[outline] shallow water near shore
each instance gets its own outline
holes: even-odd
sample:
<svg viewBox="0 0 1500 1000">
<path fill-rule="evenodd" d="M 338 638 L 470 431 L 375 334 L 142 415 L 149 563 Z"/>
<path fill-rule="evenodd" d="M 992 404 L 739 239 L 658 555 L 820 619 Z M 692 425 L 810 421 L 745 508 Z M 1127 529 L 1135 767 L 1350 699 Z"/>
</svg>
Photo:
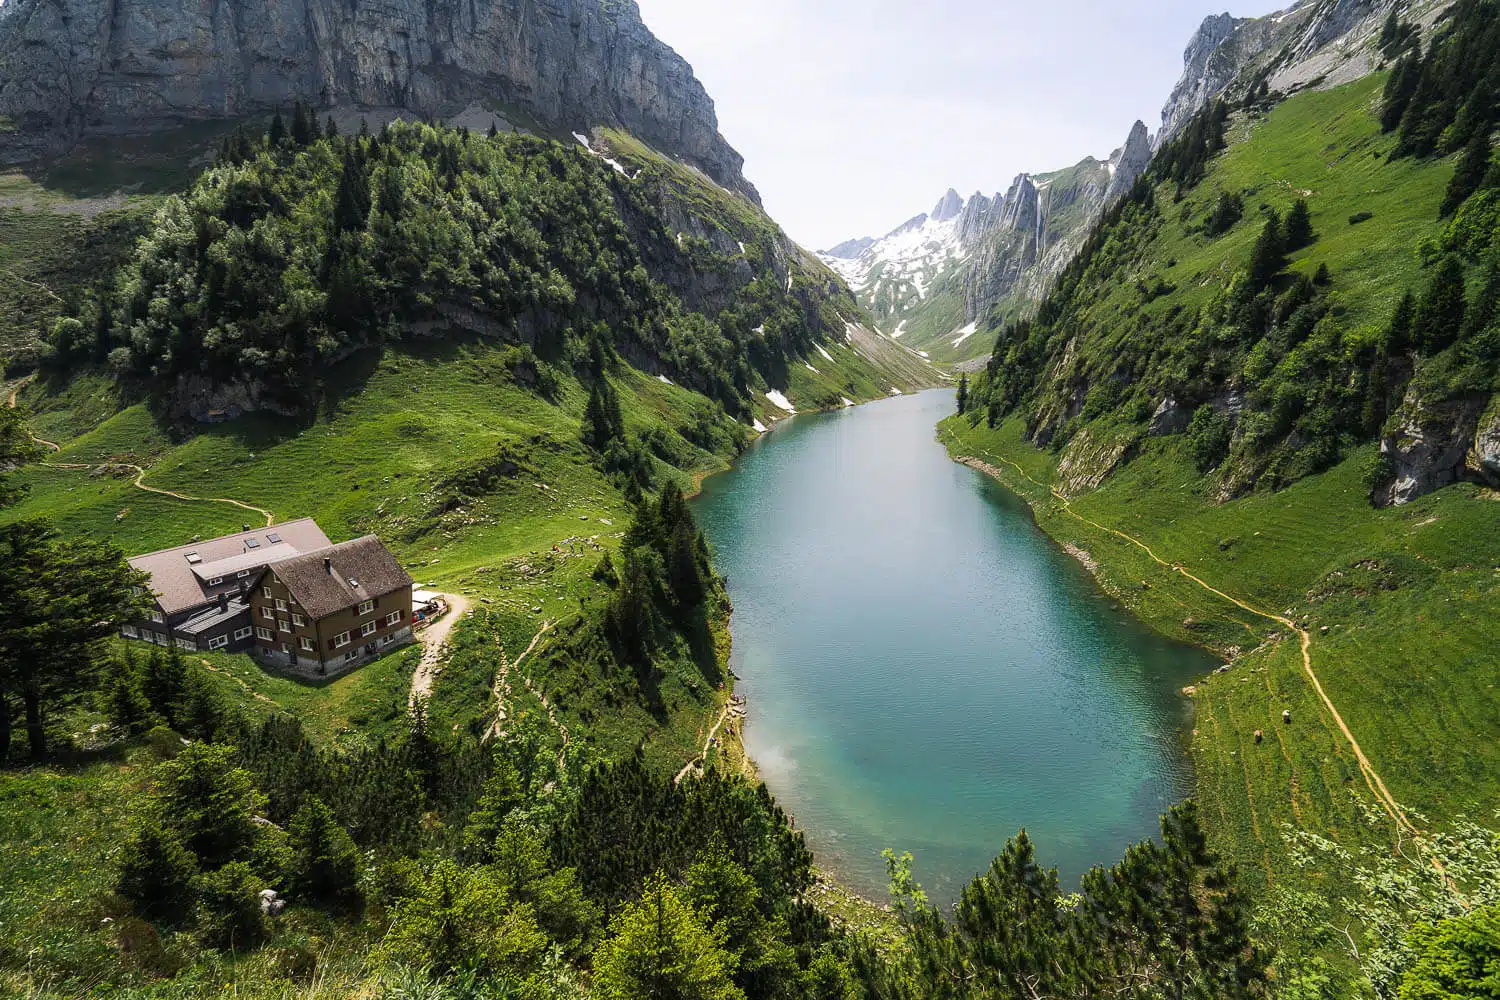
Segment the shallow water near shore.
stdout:
<svg viewBox="0 0 1500 1000">
<path fill-rule="evenodd" d="M 937 902 L 948 903 L 1022 826 L 1036 839 L 1040 857 L 1072 885 L 1091 865 L 1113 863 L 1129 843 L 1156 834 L 1159 812 L 1192 791 L 1185 736 L 1191 706 L 1179 690 L 1216 665 L 1211 654 L 1154 635 L 1106 596 L 1083 568 L 1035 527 L 1025 503 L 977 471 L 950 461 L 935 435 L 935 424 L 953 411 L 954 392 L 937 390 L 785 422 L 747 451 L 732 471 L 708 479 L 693 505 L 734 599 L 732 666 L 750 703 L 744 742 L 772 791 L 805 832 L 819 863 L 850 888 L 876 901 L 886 898 L 883 847 L 914 853 L 916 875 Z"/>
</svg>

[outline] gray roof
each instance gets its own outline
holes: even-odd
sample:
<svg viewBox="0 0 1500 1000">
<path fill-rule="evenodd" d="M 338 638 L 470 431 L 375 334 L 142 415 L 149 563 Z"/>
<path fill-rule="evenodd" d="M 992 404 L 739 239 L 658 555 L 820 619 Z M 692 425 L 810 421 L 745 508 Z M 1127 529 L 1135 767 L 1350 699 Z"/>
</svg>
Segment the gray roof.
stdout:
<svg viewBox="0 0 1500 1000">
<path fill-rule="evenodd" d="M 151 587 L 163 611 L 171 615 L 212 602 L 219 588 L 207 588 L 205 580 L 247 569 L 253 570 L 304 552 L 329 546 L 330 540 L 312 519 L 306 518 L 267 528 L 262 528 L 137 556 L 128 560 L 132 567 L 151 575 Z"/>
<path fill-rule="evenodd" d="M 410 588 L 414 582 L 376 535 L 370 535 L 277 562 L 272 569 L 276 576 L 291 592 L 292 596 L 313 619 L 318 620 L 367 600 Z"/>
<path fill-rule="evenodd" d="M 201 635 L 211 631 L 228 628 L 240 618 L 240 626 L 249 624 L 250 607 L 242 598 L 229 600 L 226 608 L 220 608 L 218 604 L 211 605 L 175 627 L 176 632 L 187 635 Z"/>
</svg>

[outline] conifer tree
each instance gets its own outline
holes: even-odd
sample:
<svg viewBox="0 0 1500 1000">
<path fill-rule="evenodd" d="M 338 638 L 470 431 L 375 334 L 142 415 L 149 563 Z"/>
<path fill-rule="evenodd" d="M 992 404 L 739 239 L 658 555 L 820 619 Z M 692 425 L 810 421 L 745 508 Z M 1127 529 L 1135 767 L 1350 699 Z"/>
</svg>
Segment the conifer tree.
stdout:
<svg viewBox="0 0 1500 1000">
<path fill-rule="evenodd" d="M 279 109 L 273 117 L 268 134 L 268 140 L 270 147 L 274 150 L 283 145 L 287 138 L 287 130 L 285 122 Z"/>
<path fill-rule="evenodd" d="M 1408 290 L 1399 301 L 1393 312 L 1386 340 L 1386 349 L 1388 354 L 1395 355 L 1403 353 L 1413 346 L 1413 329 L 1417 307 L 1415 296 Z"/>
<path fill-rule="evenodd" d="M 1446 348 L 1457 339 L 1462 328 L 1466 306 L 1464 273 L 1461 261 L 1456 255 L 1448 255 L 1437 267 L 1417 308 L 1413 324 L 1413 340 L 1418 349 L 1430 355 Z"/>
<path fill-rule="evenodd" d="M 957 411 L 959 415 L 963 415 L 966 411 L 969 397 L 969 388 L 966 374 L 962 374 L 957 397 Z"/>
<path fill-rule="evenodd" d="M 1306 201 L 1299 197 L 1293 204 L 1286 218 L 1285 226 L 1284 249 L 1288 252 L 1304 248 L 1312 243 L 1315 238 Z"/>
<path fill-rule="evenodd" d="M 197 860 L 184 846 L 177 834 L 155 819 L 149 818 L 142 821 L 126 843 L 120 859 L 115 888 L 119 895 L 132 902 L 138 915 L 146 919 L 174 923 L 184 918 L 191 908 L 195 897 L 194 885 L 198 870 Z"/>
<path fill-rule="evenodd" d="M 336 193 L 333 221 L 335 235 L 347 232 L 360 232 L 366 228 L 371 206 L 371 198 L 368 177 L 350 152 L 346 150 L 339 186 Z"/>
<path fill-rule="evenodd" d="M 1253 290 L 1258 291 L 1269 285 L 1282 268 L 1284 263 L 1281 220 L 1273 209 L 1269 214 L 1261 234 L 1253 249 L 1249 269 L 1250 285 Z"/>
<path fill-rule="evenodd" d="M 1383 132 L 1394 131 L 1400 124 L 1409 107 L 1416 90 L 1421 74 L 1420 62 L 1415 55 L 1407 55 L 1400 59 L 1386 82 L 1380 120 Z"/>
<path fill-rule="evenodd" d="M 1491 146 L 1488 128 L 1475 131 L 1465 146 L 1446 191 L 1445 197 L 1440 209 L 1440 216 L 1445 217 L 1452 215 L 1482 184 L 1490 165 L 1491 155 Z"/>
<path fill-rule="evenodd" d="M 360 856 L 347 831 L 339 826 L 331 810 L 316 797 L 309 797 L 291 821 L 288 830 L 293 857 L 289 873 L 293 890 L 324 903 L 348 902 L 356 894 L 360 868 Z"/>
<path fill-rule="evenodd" d="M 331 114 L 326 117 L 323 135 L 325 139 L 331 140 L 339 137 L 339 130 L 336 122 Z"/>
<path fill-rule="evenodd" d="M 317 136 L 316 124 L 314 114 L 310 106 L 300 99 L 295 102 L 291 130 L 291 137 L 293 144 L 300 148 L 308 146 Z"/>
</svg>

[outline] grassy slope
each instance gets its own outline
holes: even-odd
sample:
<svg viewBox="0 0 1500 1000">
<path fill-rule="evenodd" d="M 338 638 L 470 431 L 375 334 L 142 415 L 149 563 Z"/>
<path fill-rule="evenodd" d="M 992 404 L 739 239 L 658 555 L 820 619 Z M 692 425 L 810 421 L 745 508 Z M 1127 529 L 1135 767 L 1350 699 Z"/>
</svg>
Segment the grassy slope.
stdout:
<svg viewBox="0 0 1500 1000">
<path fill-rule="evenodd" d="M 1336 468 L 1277 493 L 1214 505 L 1211 484 L 1196 473 L 1177 439 L 1147 440 L 1140 454 L 1097 489 L 1071 502 L 1075 514 L 1142 539 L 1167 563 L 1180 563 L 1212 585 L 1259 609 L 1305 620 L 1313 638 L 1312 663 L 1327 693 L 1396 798 L 1437 830 L 1456 815 L 1489 816 L 1500 803 L 1500 696 L 1494 685 L 1495 642 L 1500 638 L 1500 543 L 1493 529 L 1500 509 L 1491 493 L 1461 484 L 1400 509 L 1376 511 L 1368 504 L 1362 477 L 1372 449 L 1358 450 Z M 1041 484 L 1056 482 L 1056 459 L 1024 442 L 1015 419 L 992 431 L 952 419 L 943 431 L 954 454 L 977 456 L 1000 468 L 1002 480 L 1031 501 L 1045 530 L 1090 552 L 1103 584 L 1157 629 L 1235 655 L 1230 671 L 1197 685 L 1195 755 L 1201 797 L 1218 840 L 1258 881 L 1288 877 L 1278 825 L 1294 823 L 1353 842 L 1394 838 L 1392 824 L 1367 825 L 1362 807 L 1375 804 L 1347 744 L 1310 686 L 1291 631 L 1215 597 L 1119 538 L 1083 522 L 1004 461 L 1014 462 Z M 1171 221 L 1149 248 L 1138 274 L 1167 273 L 1180 289 L 1146 306 L 1154 310 L 1205 300 L 1245 260 L 1259 227 L 1254 210 L 1261 200 L 1282 209 L 1299 193 L 1309 199 L 1320 240 L 1293 260 L 1294 270 L 1310 270 L 1327 261 L 1352 324 L 1378 323 L 1419 271 L 1416 243 L 1437 230 L 1436 209 L 1452 166 L 1383 161 L 1389 142 L 1368 115 L 1382 82 L 1376 77 L 1334 91 L 1298 95 L 1261 121 L 1236 123 L 1230 148 L 1191 197 L 1186 219 L 1199 219 L 1220 188 L 1255 188 L 1244 222 L 1218 241 L 1205 241 Z M 1137 297 L 1124 281 L 1097 302 L 1089 318 L 1107 329 Z M 1360 210 L 1374 213 L 1370 222 L 1350 227 L 1346 218 Z"/>
</svg>

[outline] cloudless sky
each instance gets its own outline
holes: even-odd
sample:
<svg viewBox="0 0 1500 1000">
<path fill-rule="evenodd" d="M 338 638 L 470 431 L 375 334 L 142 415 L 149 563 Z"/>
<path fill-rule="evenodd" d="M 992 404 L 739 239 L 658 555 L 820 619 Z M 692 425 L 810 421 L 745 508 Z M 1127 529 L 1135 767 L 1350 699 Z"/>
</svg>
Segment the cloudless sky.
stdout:
<svg viewBox="0 0 1500 1000">
<path fill-rule="evenodd" d="M 1182 71 L 1182 51 L 1205 16 L 1222 12 L 1224 0 L 1155 0 L 1127 4 L 1103 0 L 638 0 L 648 26 L 687 59 L 716 102 L 722 134 L 746 157 L 746 175 L 760 190 L 769 213 L 805 246 L 821 250 L 849 238 L 882 235 L 916 213 L 929 210 L 950 185 L 963 194 L 1004 190 L 1017 173 L 1061 169 L 1089 155 L 1104 157 L 1122 144 L 1137 118 L 1156 132 L 1164 102 Z M 1291 1 L 1248 0 L 1235 16 L 1263 15 Z"/>
</svg>

